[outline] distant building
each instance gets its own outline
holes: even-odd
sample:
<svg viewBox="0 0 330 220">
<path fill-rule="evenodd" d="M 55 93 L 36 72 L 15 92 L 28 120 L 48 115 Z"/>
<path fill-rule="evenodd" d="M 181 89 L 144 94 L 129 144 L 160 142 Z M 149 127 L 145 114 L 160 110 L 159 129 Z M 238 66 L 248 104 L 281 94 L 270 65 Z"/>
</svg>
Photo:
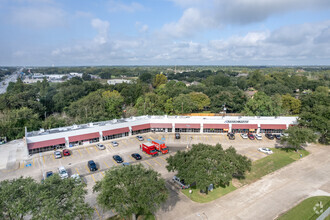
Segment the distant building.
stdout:
<svg viewBox="0 0 330 220">
<path fill-rule="evenodd" d="M 80 73 L 72 72 L 68 74 L 73 77 L 78 77 L 82 78 L 83 73 Z"/>
<path fill-rule="evenodd" d="M 111 79 L 113 80 L 109 80 L 106 82 L 110 85 L 114 85 L 124 83 L 131 83 L 131 80 L 123 79 Z"/>
</svg>

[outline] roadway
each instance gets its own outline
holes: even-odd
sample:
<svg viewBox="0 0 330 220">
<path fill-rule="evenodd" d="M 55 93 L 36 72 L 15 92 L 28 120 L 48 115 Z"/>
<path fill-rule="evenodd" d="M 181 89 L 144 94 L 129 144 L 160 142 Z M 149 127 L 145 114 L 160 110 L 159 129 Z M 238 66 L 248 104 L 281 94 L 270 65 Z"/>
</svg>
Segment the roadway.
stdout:
<svg viewBox="0 0 330 220">
<path fill-rule="evenodd" d="M 0 94 L 1 94 L 5 93 L 10 82 L 16 82 L 17 80 L 18 75 L 23 69 L 24 68 L 20 68 L 18 69 L 10 75 L 5 77 L 3 81 L 0 82 Z"/>
</svg>

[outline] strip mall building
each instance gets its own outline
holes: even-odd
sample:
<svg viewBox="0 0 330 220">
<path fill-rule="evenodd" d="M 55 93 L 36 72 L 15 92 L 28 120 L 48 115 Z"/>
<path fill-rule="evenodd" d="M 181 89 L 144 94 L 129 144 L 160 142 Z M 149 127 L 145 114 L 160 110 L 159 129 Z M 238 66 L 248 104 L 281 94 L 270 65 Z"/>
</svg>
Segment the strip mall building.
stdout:
<svg viewBox="0 0 330 220">
<path fill-rule="evenodd" d="M 281 133 L 290 126 L 297 124 L 297 117 L 250 117 L 240 116 L 238 117 L 226 116 L 141 116 L 136 117 L 93 123 L 78 125 L 47 130 L 43 130 L 30 132 L 26 132 L 25 139 L 28 150 L 30 154 L 52 150 L 58 148 L 73 147 L 79 145 L 89 144 L 122 137 L 144 133 L 153 132 L 166 132 L 173 133 L 177 132 L 200 133 L 225 133 L 229 132 L 240 133 L 245 133 L 249 132 L 256 133 Z"/>
</svg>

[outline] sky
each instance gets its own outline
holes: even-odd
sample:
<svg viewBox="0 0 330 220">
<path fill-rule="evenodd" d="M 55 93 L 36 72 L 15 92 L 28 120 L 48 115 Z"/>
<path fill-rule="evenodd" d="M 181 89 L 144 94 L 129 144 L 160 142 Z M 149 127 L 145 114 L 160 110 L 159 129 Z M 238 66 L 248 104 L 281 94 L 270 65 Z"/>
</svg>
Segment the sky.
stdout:
<svg viewBox="0 0 330 220">
<path fill-rule="evenodd" d="M 101 65 L 330 65 L 330 0 L 137 0 L 133 1 L 127 0 L 0 0 L 0 66 L 78 66 Z"/>
</svg>

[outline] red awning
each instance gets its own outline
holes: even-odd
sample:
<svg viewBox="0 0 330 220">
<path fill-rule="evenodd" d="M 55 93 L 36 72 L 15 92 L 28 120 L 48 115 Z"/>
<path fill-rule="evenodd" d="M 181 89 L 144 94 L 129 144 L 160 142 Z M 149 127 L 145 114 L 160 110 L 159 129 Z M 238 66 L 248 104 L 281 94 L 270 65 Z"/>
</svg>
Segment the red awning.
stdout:
<svg viewBox="0 0 330 220">
<path fill-rule="evenodd" d="M 172 128 L 172 124 L 170 123 L 151 123 L 150 126 L 152 128 Z"/>
<path fill-rule="evenodd" d="M 58 138 L 60 139 L 55 139 L 43 141 L 40 142 L 28 143 L 28 148 L 29 150 L 34 149 L 42 148 L 45 147 L 58 145 L 63 144 L 65 144 L 65 138 Z"/>
<path fill-rule="evenodd" d="M 256 124 L 232 124 L 232 129 L 258 129 L 258 125 Z"/>
<path fill-rule="evenodd" d="M 110 130 L 102 131 L 102 135 L 104 136 L 108 136 L 118 134 L 129 132 L 129 128 L 127 127 L 123 128 L 122 128 Z"/>
<path fill-rule="evenodd" d="M 176 123 L 175 126 L 175 128 L 188 128 L 199 129 L 200 128 L 200 124 L 190 124 Z"/>
<path fill-rule="evenodd" d="M 204 124 L 203 127 L 205 129 L 229 129 L 229 124 Z"/>
<path fill-rule="evenodd" d="M 260 127 L 262 129 L 287 129 L 286 125 L 284 124 L 261 124 Z"/>
<path fill-rule="evenodd" d="M 69 142 L 74 142 L 79 141 L 92 139 L 101 137 L 99 136 L 99 132 L 95 132 L 93 133 L 86 134 L 74 136 L 69 137 Z"/>
<path fill-rule="evenodd" d="M 132 126 L 132 130 L 135 131 L 139 130 L 150 129 L 150 124 L 144 124 L 140 125 Z"/>
</svg>

